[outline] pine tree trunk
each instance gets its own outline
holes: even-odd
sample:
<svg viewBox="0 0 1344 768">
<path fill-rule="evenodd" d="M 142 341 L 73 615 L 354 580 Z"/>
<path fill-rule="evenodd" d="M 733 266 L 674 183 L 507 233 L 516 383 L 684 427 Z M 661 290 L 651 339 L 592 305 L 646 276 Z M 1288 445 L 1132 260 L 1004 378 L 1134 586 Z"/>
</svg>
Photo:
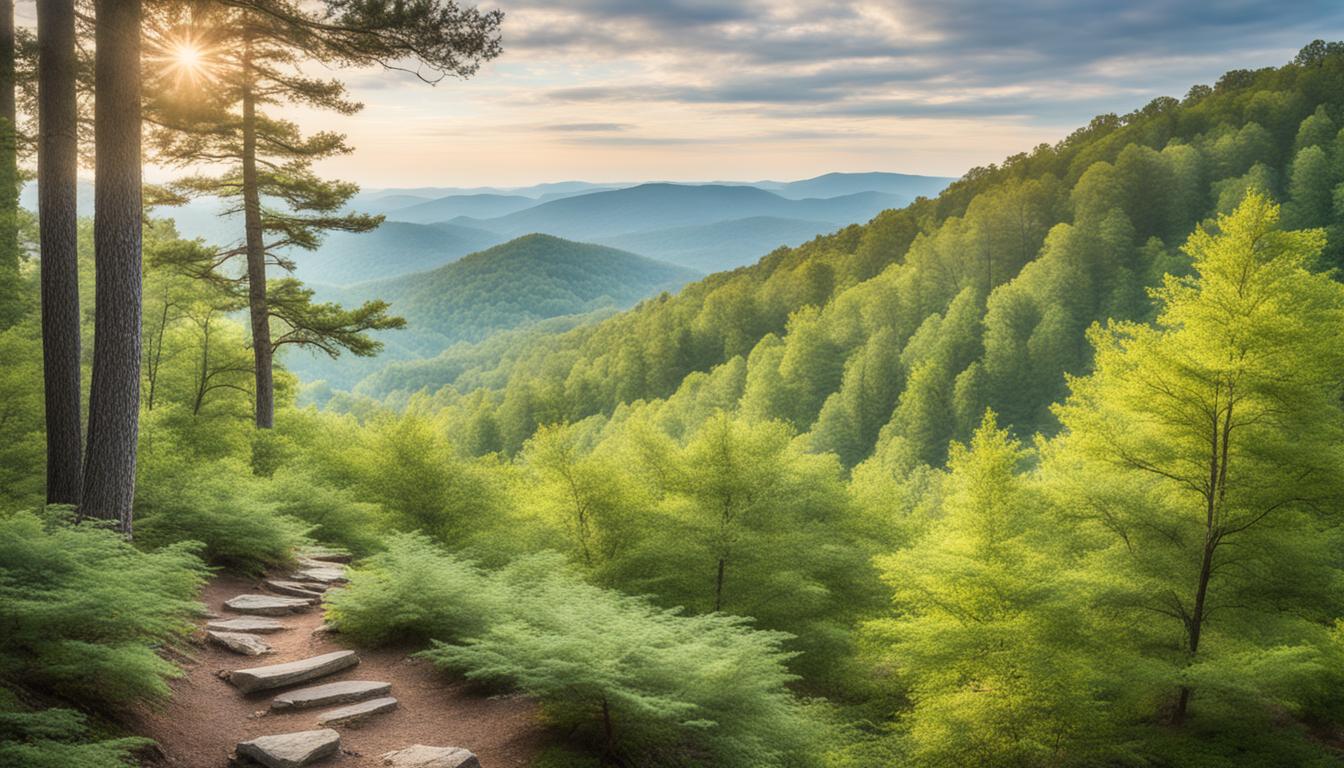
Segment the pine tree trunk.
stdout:
<svg viewBox="0 0 1344 768">
<path fill-rule="evenodd" d="M 87 451 L 85 464 L 81 516 L 116 520 L 124 534 L 131 535 L 137 443 L 141 350 L 141 183 L 140 0 L 100 0 L 96 3 L 95 144 L 95 333 Z"/>
<path fill-rule="evenodd" d="M 14 0 L 0 0 L 0 328 L 8 327 L 20 318 L 22 311 L 22 299 L 19 278 L 20 254 L 17 235 L 18 183 L 16 127 L 17 118 L 16 101 Z"/>
<path fill-rule="evenodd" d="M 41 309 L 47 449 L 47 503 L 79 505 L 81 490 L 81 352 L 77 244 L 77 120 L 74 0 L 43 0 L 37 4 L 39 54 L 38 135 L 38 176 L 41 270 Z"/>
<path fill-rule="evenodd" d="M 272 366 L 273 351 L 270 334 L 266 279 L 266 257 L 263 237 L 256 157 L 256 122 L 251 55 L 251 40 L 249 36 L 244 41 L 242 103 L 243 141 L 242 165 L 249 308 L 251 324 L 255 374 L 255 423 L 258 428 L 272 428 L 274 420 L 274 388 Z"/>
</svg>

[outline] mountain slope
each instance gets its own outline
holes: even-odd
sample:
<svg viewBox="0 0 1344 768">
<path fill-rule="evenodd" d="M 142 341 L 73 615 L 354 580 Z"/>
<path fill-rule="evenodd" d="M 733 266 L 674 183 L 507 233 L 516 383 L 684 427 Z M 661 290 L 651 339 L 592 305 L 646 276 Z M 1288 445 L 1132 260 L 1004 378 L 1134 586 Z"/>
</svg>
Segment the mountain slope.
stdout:
<svg viewBox="0 0 1344 768">
<path fill-rule="evenodd" d="M 491 232 L 448 224 L 430 226 L 397 221 L 386 221 L 375 230 L 365 233 L 333 233 L 327 236 L 317 251 L 292 253 L 297 264 L 296 275 L 306 281 L 336 285 L 344 285 L 431 269 L 455 260 L 467 254 L 497 244 L 503 238 Z"/>
<path fill-rule="evenodd" d="M 489 219 L 459 218 L 451 222 L 511 235 L 544 232 L 562 237 L 591 239 L 644 231 L 709 224 L 727 220 L 762 216 L 847 223 L 867 220 L 881 210 L 902 203 L 907 199 L 875 192 L 866 192 L 829 199 L 790 200 L 773 193 L 751 187 L 719 185 L 689 185 L 654 183 L 623 189 L 589 193 L 547 202 L 509 215 Z"/>
<path fill-rule="evenodd" d="M 840 228 L 836 223 L 761 216 L 707 224 L 631 233 L 598 239 L 600 243 L 708 273 L 735 268 L 754 262 L 777 247 L 798 245 L 819 235 Z"/>
<path fill-rule="evenodd" d="M 876 472 L 942 462 L 950 439 L 966 439 L 988 406 L 1021 435 L 1057 428 L 1048 406 L 1066 394 L 1066 373 L 1086 373 L 1091 357 L 1084 333 L 1091 323 L 1111 318 L 1146 320 L 1153 309 L 1144 289 L 1189 268 L 1180 246 L 1197 225 L 1235 206 L 1249 188 L 1282 200 L 1287 227 L 1328 227 L 1327 267 L 1342 263 L 1344 232 L 1329 202 L 1344 178 L 1344 52 L 1305 58 L 1279 69 L 1228 72 L 1214 87 L 1195 87 L 1185 99 L 1160 98 L 1128 115 L 1102 115 L 1057 144 L 1011 157 L 1001 165 L 975 169 L 937 196 L 793 248 L 775 252 L 751 267 L 707 277 L 666 300 L 646 301 L 633 310 L 559 334 L 532 333 L 449 351 L 434 359 L 394 365 L 363 382 L 357 391 L 394 402 L 420 388 L 433 392 L 443 420 L 453 428 L 493 420 L 503 441 L 490 449 L 516 450 L 544 409 L 550 419 L 605 418 L 642 399 L 671 430 L 691 429 L 717 407 L 789 423 L 815 450 L 835 451 L 848 466 L 876 457 Z"/>
<path fill-rule="evenodd" d="M 827 198 L 864 192 L 877 192 L 901 196 L 911 200 L 919 196 L 934 197 L 955 180 L 951 178 L 880 172 L 863 173 L 829 173 L 809 179 L 787 182 L 759 182 L 751 186 L 771 191 L 789 199 L 818 198 Z"/>
<path fill-rule="evenodd" d="M 348 386 L 390 360 L 435 354 L 459 342 L 480 340 L 498 331 L 548 318 L 586 313 L 601 309 L 625 308 L 646 297 L 676 289 L 698 275 L 693 271 L 607 247 L 533 234 L 478 252 L 433 270 L 344 287 L 316 285 L 319 298 L 351 305 L 372 299 L 388 300 L 392 312 L 407 319 L 406 329 L 378 334 L 388 347 L 380 358 L 331 361 L 320 357 L 294 356 L 288 365 L 306 379 L 325 379 L 335 386 Z"/>
<path fill-rule="evenodd" d="M 520 195 L 484 194 L 453 195 L 416 203 L 404 207 L 388 208 L 383 211 L 390 220 L 418 223 L 442 222 L 459 217 L 491 218 L 510 214 L 538 204 L 536 199 Z"/>
</svg>

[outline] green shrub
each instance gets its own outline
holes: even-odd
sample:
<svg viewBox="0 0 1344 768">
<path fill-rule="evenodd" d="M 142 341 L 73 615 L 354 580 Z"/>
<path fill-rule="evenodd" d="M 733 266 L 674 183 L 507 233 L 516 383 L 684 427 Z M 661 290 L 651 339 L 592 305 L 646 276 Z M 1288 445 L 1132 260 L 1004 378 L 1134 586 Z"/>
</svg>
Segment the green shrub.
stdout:
<svg viewBox="0 0 1344 768">
<path fill-rule="evenodd" d="M 115 532 L 90 523 L 70 525 L 67 515 L 52 514 L 44 519 L 29 511 L 0 516 L 0 594 L 4 631 L 0 633 L 0 678 L 14 685 L 32 685 L 90 706 L 108 706 L 168 695 L 166 680 L 180 673 L 176 667 L 155 652 L 156 647 L 175 639 L 194 628 L 189 618 L 201 609 L 195 598 L 206 573 L 191 544 L 174 544 L 148 554 L 135 548 Z"/>
<path fill-rule="evenodd" d="M 266 491 L 267 498 L 275 504 L 276 511 L 285 516 L 303 521 L 311 527 L 309 535 L 318 541 L 346 548 L 357 555 L 366 555 L 382 549 L 386 519 L 378 505 L 358 501 L 349 490 L 322 483 L 306 472 L 282 470 L 276 473 Z"/>
<path fill-rule="evenodd" d="M 136 512 L 136 536 L 138 541 L 154 548 L 189 540 L 203 543 L 202 554 L 209 563 L 244 573 L 258 573 L 270 566 L 291 561 L 293 549 L 304 542 L 307 526 L 299 521 L 278 513 L 275 504 L 262 498 L 264 480 L 257 479 L 241 463 L 221 460 L 191 465 L 184 461 L 162 460 L 146 463 L 137 491 Z"/>
<path fill-rule="evenodd" d="M 475 635 L 499 619 L 506 598 L 488 577 L 472 563 L 444 552 L 423 535 L 401 533 L 390 536 L 386 551 L 375 554 L 351 572 L 349 586 L 327 594 L 327 618 L 340 631 L 358 643 L 371 644 L 438 639 L 458 639 Z"/>
<path fill-rule="evenodd" d="M 556 552 L 530 556 L 492 573 L 441 549 L 421 535 L 401 534 L 391 537 L 387 548 L 353 571 L 349 586 L 330 595 L 327 617 L 358 643 L 432 639 L 433 647 L 422 654 L 438 666 L 463 672 L 468 678 L 516 688 L 538 698 L 552 722 L 578 735 L 605 758 L 642 766 L 714 765 L 763 767 L 809 761 L 820 734 L 814 711 L 789 692 L 788 654 L 780 648 L 789 635 L 752 629 L 746 619 L 719 614 L 690 616 L 584 582 Z M 574 762 L 559 752 L 550 759 L 563 766 Z"/>
<path fill-rule="evenodd" d="M 124 768 L 138 764 L 131 756 L 132 751 L 150 743 L 148 739 L 132 738 L 97 739 L 91 735 L 84 715 L 73 710 L 56 708 L 32 711 L 23 708 L 4 690 L 0 688 L 0 764 L 8 768 Z"/>
<path fill-rule="evenodd" d="M 494 577 L 508 585 L 510 617 L 456 646 L 436 641 L 423 655 L 442 667 L 457 670 L 472 679 L 509 684 L 537 698 L 555 724 L 583 735 L 604 756 L 643 766 L 701 765 L 762 767 L 807 762 L 817 730 L 805 706 L 786 687 L 794 678 L 785 667 L 790 655 L 781 650 L 786 634 L 751 629 L 745 619 L 719 614 L 688 616 L 654 607 L 645 600 L 586 584 L 566 570 L 559 556 L 539 555 L 519 561 Z"/>
</svg>

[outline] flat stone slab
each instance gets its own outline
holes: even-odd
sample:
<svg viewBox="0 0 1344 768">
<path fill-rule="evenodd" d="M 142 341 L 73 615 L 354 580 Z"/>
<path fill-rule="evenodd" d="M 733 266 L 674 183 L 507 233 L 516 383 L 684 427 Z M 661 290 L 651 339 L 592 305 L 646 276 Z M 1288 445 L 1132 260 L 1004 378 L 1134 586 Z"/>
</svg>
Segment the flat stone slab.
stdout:
<svg viewBox="0 0 1344 768">
<path fill-rule="evenodd" d="M 392 697 L 383 697 L 353 704 L 321 713 L 318 718 L 318 724 L 323 726 L 346 725 L 352 725 L 374 715 L 390 712 L 396 709 L 399 703 Z"/>
<path fill-rule="evenodd" d="M 480 768 L 480 764 L 476 756 L 467 749 L 456 747 L 440 747 L 421 745 L 414 745 L 407 748 L 386 753 L 381 756 L 383 765 L 399 768 Z"/>
<path fill-rule="evenodd" d="M 291 685 L 315 679 L 359 664 L 359 659 L 353 650 L 342 650 L 301 660 L 262 667 L 231 671 L 227 680 L 241 691 L 245 693 Z"/>
<path fill-rule="evenodd" d="M 308 598 L 312 600 L 320 600 L 323 594 L 321 590 L 312 588 L 305 583 L 274 579 L 268 579 L 263 582 L 267 589 L 283 595 Z"/>
<path fill-rule="evenodd" d="M 344 568 L 326 567 L 306 567 L 293 573 L 289 580 L 298 581 L 316 582 L 325 585 L 329 585 L 349 581 Z"/>
<path fill-rule="evenodd" d="M 340 735 L 330 728 L 306 731 L 264 736 L 237 744 L 236 752 L 239 756 L 248 758 L 268 768 L 301 768 L 337 753 L 340 747 Z"/>
<path fill-rule="evenodd" d="M 226 620 L 211 621 L 206 624 L 206 629 L 225 632 L 239 632 L 257 634 L 262 634 L 278 632 L 289 628 L 284 624 L 274 619 L 247 617 L 240 617 Z"/>
<path fill-rule="evenodd" d="M 276 696 L 271 703 L 271 709 L 279 711 L 308 708 L 354 702 L 383 696 L 390 692 L 391 684 L 386 682 L 366 681 L 339 681 L 290 691 Z"/>
<path fill-rule="evenodd" d="M 353 558 L 352 553 L 347 550 L 335 547 L 314 546 L 301 548 L 297 554 L 301 559 L 337 563 L 349 563 Z"/>
<path fill-rule="evenodd" d="M 207 630 L 206 635 L 207 639 L 213 643 L 236 653 L 251 656 L 258 656 L 271 652 L 271 647 L 262 638 L 248 633 Z"/>
<path fill-rule="evenodd" d="M 312 602 L 308 598 L 286 597 L 257 594 L 247 594 L 234 597 L 224 603 L 225 607 L 234 612 L 270 616 L 276 616 L 305 611 L 312 607 Z"/>
</svg>

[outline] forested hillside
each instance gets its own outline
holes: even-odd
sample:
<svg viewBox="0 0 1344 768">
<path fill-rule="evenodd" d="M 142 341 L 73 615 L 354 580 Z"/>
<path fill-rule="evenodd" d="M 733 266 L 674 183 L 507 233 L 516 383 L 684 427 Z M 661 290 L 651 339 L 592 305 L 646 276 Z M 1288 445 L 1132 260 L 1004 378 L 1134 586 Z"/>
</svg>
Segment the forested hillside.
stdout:
<svg viewBox="0 0 1344 768">
<path fill-rule="evenodd" d="M 352 305 L 375 299 L 389 302 L 390 311 L 406 319 L 405 328 L 380 333 L 375 336 L 386 344 L 384 356 L 360 362 L 320 357 L 292 359 L 291 367 L 306 379 L 323 379 L 338 387 L 348 387 L 389 359 L 425 357 L 459 342 L 478 341 L 497 331 L 528 325 L 538 320 L 628 307 L 647 296 L 676 289 L 698 275 L 693 271 L 607 247 L 533 233 L 476 253 L 435 269 L 343 287 L 317 285 L 318 297 Z"/>
<path fill-rule="evenodd" d="M 1002 165 L 973 170 L 940 195 L 792 249 L 780 249 L 749 268 L 711 276 L 669 298 L 648 301 L 629 313 L 557 336 L 514 339 L 486 350 L 451 350 L 435 360 L 395 365 L 366 381 L 358 391 L 376 398 L 428 390 L 454 432 L 484 418 L 497 423 L 504 442 L 487 447 L 515 451 L 539 423 L 617 414 L 619 405 L 650 399 L 672 424 L 700 418 L 683 412 L 711 386 L 722 403 L 755 418 L 784 420 L 815 450 L 835 451 L 849 467 L 879 451 L 904 463 L 940 465 L 949 439 L 966 439 L 988 406 L 1019 436 L 1057 428 L 1049 407 L 1066 393 L 1065 374 L 1086 372 L 1091 356 L 1083 333 L 1095 320 L 1151 318 L 1147 288 L 1158 285 L 1163 273 L 1183 274 L 1190 262 L 1179 246 L 1196 224 L 1233 207 L 1250 188 L 1285 201 L 1285 222 L 1293 228 L 1334 224 L 1333 189 L 1344 177 L 1337 109 L 1343 92 L 1338 57 L 1308 52 L 1292 66 L 1255 72 L 1231 71 L 1213 87 L 1197 86 L 1182 100 L 1162 98 L 1127 116 L 1102 115 L 1058 144 L 1008 158 Z M 1334 264 L 1340 248 L 1332 243 L 1325 258 Z"/>
<path fill-rule="evenodd" d="M 378 219 L 344 210 L 354 185 L 318 179 L 308 163 L 344 148 L 340 135 L 316 134 L 292 175 L 189 177 L 190 189 L 238 188 L 252 228 L 243 252 L 181 237 L 169 221 L 139 216 L 135 101 L 100 101 L 100 134 L 99 162 L 119 161 L 116 217 L 26 221 L 0 310 L 0 584 L 0 764 L 119 768 L 135 761 L 127 711 L 172 704 L 209 567 L 251 577 L 293 571 L 296 551 L 317 542 L 354 558 L 317 596 L 332 643 L 421 661 L 490 695 L 520 697 L 547 728 L 538 768 L 962 767 L 1005 768 L 1326 768 L 1344 757 L 1344 285 L 1336 273 L 1344 247 L 1344 45 L 1313 42 L 1285 67 L 1234 73 L 1124 116 L 1102 115 L 1064 140 L 971 172 L 940 194 L 589 322 L 566 315 L 461 344 L 430 360 L 393 364 L 320 408 L 298 406 L 301 378 L 273 353 L 296 346 L 371 356 L 405 318 L 450 334 L 493 331 L 521 317 L 609 303 L 634 281 L 680 283 L 685 272 L 608 248 L 531 235 L 440 269 L 373 285 L 379 300 L 345 310 L 290 277 L 265 278 L 281 246 L 256 234 L 283 232 L 306 248 L 328 231 L 370 232 Z M 277 89 L 288 88 L 286 51 L 317 41 L 330 64 L 395 62 L 436 53 L 428 70 L 465 76 L 498 52 L 499 14 L 441 4 L 330 3 L 321 18 L 286 3 L 277 17 L 248 4 L 217 4 L 219 35 L 265 34 L 274 67 L 252 72 Z M 43 448 L 65 435 L 79 449 L 84 381 L 94 413 L 116 394 L 122 407 L 88 455 L 117 460 L 116 505 L 53 496 L 46 469 L 81 466 Z M 234 130 L 261 131 L 270 153 L 295 126 L 233 107 L 229 93 L 207 130 L 157 138 L 179 156 L 240 149 Z M 126 57 L 98 75 L 136 86 L 134 7 L 99 3 L 98 52 Z M 262 190 L 278 186 L 310 208 L 306 220 L 261 205 Z M 380 34 L 390 17 L 431 44 L 407 48 Z M 68 37 L 69 136 L 75 137 L 74 38 Z M 55 302 L 67 327 L 51 322 L 50 278 L 71 282 Z M 257 66 L 230 47 L 230 74 Z M 104 354 L 80 357 L 80 338 L 96 338 Z M 63 187 L 74 197 L 73 139 Z M 655 185 L 649 206 L 682 192 Z M 465 34 L 438 37 L 453 13 Z M 251 272 L 218 268 L 244 254 Z"/>
</svg>

